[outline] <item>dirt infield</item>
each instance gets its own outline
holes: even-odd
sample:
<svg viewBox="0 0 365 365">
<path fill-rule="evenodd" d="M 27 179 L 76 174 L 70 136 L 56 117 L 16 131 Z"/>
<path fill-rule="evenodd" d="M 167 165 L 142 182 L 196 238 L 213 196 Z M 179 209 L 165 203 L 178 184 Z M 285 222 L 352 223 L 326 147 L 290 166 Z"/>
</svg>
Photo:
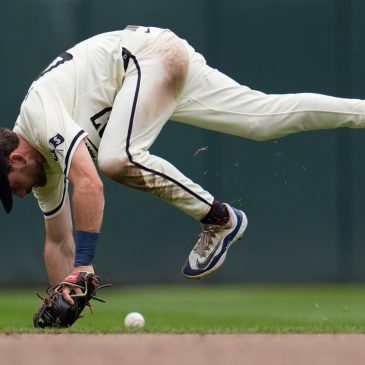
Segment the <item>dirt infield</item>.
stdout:
<svg viewBox="0 0 365 365">
<path fill-rule="evenodd" d="M 147 364 L 152 365 L 183 365 L 190 364 L 229 365 L 240 364 L 261 365 L 265 364 L 276 365 L 351 365 L 364 364 L 365 354 L 365 335 L 262 335 L 258 334 L 230 335 L 174 335 L 132 334 L 110 335 L 89 335 L 63 334 L 49 335 L 37 334 L 33 335 L 14 334 L 10 335 L 0 335 L 0 365 L 34 365 L 63 365 L 69 363 L 76 365 L 116 364 L 137 365 Z"/>
</svg>

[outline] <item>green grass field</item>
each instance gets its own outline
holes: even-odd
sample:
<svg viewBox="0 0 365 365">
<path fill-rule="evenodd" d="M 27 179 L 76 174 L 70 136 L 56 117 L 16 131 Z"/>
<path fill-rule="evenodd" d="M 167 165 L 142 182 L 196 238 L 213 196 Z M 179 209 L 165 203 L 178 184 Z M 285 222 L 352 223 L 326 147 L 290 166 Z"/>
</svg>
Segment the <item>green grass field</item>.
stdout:
<svg viewBox="0 0 365 365">
<path fill-rule="evenodd" d="M 0 289 L 0 332 L 5 333 L 115 333 L 134 332 L 123 327 L 124 316 L 131 311 L 139 311 L 145 316 L 146 326 L 142 332 L 149 333 L 361 333 L 365 332 L 365 287 L 359 286 L 214 286 L 186 285 L 182 286 L 152 286 L 105 289 L 98 293 L 100 297 L 106 300 L 106 304 L 94 302 L 92 315 L 86 307 L 83 318 L 70 329 L 56 330 L 35 330 L 32 326 L 32 316 L 42 302 L 34 294 L 36 290 L 14 290 Z"/>
</svg>

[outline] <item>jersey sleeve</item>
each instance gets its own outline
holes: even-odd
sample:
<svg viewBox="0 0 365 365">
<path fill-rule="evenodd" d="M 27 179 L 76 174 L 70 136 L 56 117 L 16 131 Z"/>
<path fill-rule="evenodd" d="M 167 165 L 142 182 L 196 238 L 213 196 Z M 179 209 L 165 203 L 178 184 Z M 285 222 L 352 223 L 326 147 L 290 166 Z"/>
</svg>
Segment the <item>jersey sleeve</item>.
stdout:
<svg viewBox="0 0 365 365">
<path fill-rule="evenodd" d="M 44 157 L 46 161 L 44 165 L 47 178 L 47 182 L 46 186 L 33 189 L 33 193 L 46 219 L 54 217 L 63 209 L 67 194 L 68 182 L 68 178 L 73 156 L 79 144 L 87 135 L 77 123 L 72 118 L 64 101 L 60 99 L 55 99 L 46 103 L 41 103 L 41 99 L 32 94 L 28 96 L 27 103 L 23 103 L 14 131 L 20 134 L 36 148 Z"/>
<path fill-rule="evenodd" d="M 68 192 L 68 182 L 62 174 L 48 174 L 47 177 L 47 184 L 45 187 L 41 187 L 33 189 L 33 193 L 38 201 L 39 206 L 43 213 L 45 219 L 49 219 L 54 217 L 58 215 L 62 210 L 64 206 Z"/>
</svg>

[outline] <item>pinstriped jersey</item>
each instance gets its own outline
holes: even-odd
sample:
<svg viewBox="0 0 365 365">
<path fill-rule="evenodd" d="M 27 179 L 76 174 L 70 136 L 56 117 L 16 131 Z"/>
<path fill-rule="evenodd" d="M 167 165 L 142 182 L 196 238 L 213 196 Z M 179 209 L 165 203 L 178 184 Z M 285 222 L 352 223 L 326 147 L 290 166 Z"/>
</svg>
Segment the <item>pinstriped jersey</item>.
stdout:
<svg viewBox="0 0 365 365">
<path fill-rule="evenodd" d="M 24 138 L 43 155 L 46 161 L 45 166 L 45 171 L 47 175 L 47 185 L 32 190 L 46 219 L 55 216 L 62 210 L 67 192 L 67 179 L 73 155 L 80 141 L 84 140 L 93 159 L 97 158 L 98 148 L 103 132 L 108 120 L 116 94 L 121 87 L 124 75 L 123 61 L 121 57 L 121 31 L 117 31 L 98 35 L 82 42 L 65 52 L 53 61 L 38 77 L 31 86 L 21 108 L 13 130 Z"/>
</svg>

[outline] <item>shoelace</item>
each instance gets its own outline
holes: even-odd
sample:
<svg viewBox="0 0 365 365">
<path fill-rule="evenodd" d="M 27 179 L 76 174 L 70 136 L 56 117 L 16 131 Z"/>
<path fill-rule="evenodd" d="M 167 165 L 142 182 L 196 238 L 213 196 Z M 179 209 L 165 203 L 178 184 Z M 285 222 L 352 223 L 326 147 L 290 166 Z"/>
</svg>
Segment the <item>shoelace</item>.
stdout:
<svg viewBox="0 0 365 365">
<path fill-rule="evenodd" d="M 218 225 L 207 224 L 203 224 L 202 227 L 203 227 L 203 231 L 199 234 L 199 239 L 196 245 L 193 250 L 201 257 L 205 257 L 206 254 L 213 242 L 213 238 L 215 238 L 217 233 L 223 230 L 222 226 Z"/>
</svg>

